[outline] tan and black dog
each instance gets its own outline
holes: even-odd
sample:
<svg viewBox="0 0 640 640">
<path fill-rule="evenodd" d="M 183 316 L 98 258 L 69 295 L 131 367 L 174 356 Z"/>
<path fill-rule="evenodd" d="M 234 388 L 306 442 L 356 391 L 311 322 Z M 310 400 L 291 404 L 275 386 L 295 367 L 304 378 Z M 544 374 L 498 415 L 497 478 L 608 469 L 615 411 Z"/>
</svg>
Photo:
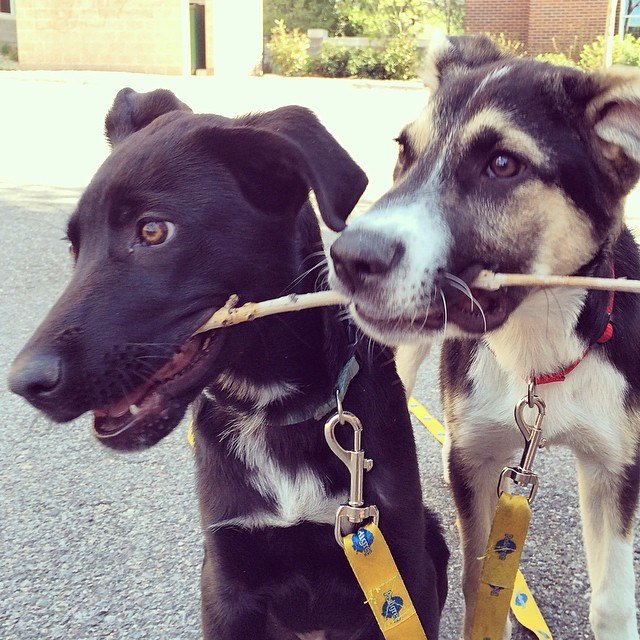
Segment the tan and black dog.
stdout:
<svg viewBox="0 0 640 640">
<path fill-rule="evenodd" d="M 633 517 L 637 502 L 640 473 L 640 298 L 633 295 L 571 289 L 512 288 L 489 293 L 468 288 L 480 268 L 519 273 L 640 277 L 640 251 L 623 220 L 624 200 L 640 174 L 640 70 L 616 68 L 591 74 L 503 54 L 485 37 L 444 38 L 430 49 L 424 77 L 434 92 L 421 116 L 402 130 L 394 186 L 364 215 L 351 224 L 332 247 L 332 287 L 353 296 L 352 315 L 365 332 L 390 345 L 413 342 L 419 352 L 431 336 L 446 330 L 441 363 L 441 388 L 448 435 L 447 462 L 459 516 L 464 558 L 465 636 L 474 610 L 476 585 L 495 504 L 498 474 L 522 449 L 522 438 L 513 418 L 514 405 L 526 393 L 530 378 L 566 379 L 536 387 L 547 408 L 543 429 L 548 442 L 568 445 L 576 455 L 584 536 L 592 591 L 590 619 L 596 640 L 638 640 L 633 565 Z M 340 221 L 325 217 L 336 231 L 345 227 Z"/>
</svg>

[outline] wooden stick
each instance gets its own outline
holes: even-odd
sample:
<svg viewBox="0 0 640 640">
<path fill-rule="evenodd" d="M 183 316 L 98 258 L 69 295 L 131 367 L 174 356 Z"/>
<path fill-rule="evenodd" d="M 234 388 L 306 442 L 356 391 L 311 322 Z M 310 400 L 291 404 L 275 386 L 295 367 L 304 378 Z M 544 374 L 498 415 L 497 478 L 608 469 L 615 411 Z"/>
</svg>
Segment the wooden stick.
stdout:
<svg viewBox="0 0 640 640">
<path fill-rule="evenodd" d="M 194 335 L 208 330 L 232 325 L 270 315 L 318 307 L 349 304 L 349 299 L 334 291 L 323 291 L 315 293 L 294 294 L 261 302 L 249 302 L 239 307 L 236 306 L 238 302 L 238 296 L 234 294 L 228 300 L 224 306 L 213 314 L 210 319 L 197 330 Z"/>
<path fill-rule="evenodd" d="M 261 302 L 249 302 L 237 308 L 238 296 L 233 294 L 223 307 L 215 312 L 208 321 L 199 328 L 193 335 L 216 328 L 224 327 L 271 315 L 325 306 L 349 305 L 350 299 L 334 291 L 322 291 L 316 293 L 294 294 Z M 513 286 L 569 287 L 640 293 L 640 281 L 635 280 L 586 277 L 525 274 L 512 274 L 498 273 L 482 270 L 471 285 L 474 289 L 497 290 L 502 287 Z"/>
<path fill-rule="evenodd" d="M 623 278 L 618 279 L 574 276 L 539 275 L 531 274 L 514 274 L 494 273 L 483 269 L 479 274 L 471 286 L 479 289 L 496 290 L 502 287 L 513 286 L 571 287 L 612 291 L 640 293 L 640 281 Z"/>
</svg>

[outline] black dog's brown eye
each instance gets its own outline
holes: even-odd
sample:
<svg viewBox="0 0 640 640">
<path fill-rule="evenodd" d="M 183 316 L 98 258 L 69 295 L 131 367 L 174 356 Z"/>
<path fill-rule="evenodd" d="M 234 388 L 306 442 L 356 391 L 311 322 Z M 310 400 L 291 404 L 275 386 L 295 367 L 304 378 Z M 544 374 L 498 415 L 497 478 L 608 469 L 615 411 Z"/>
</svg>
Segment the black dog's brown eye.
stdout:
<svg viewBox="0 0 640 640">
<path fill-rule="evenodd" d="M 487 167 L 487 173 L 490 177 L 501 178 L 510 178 L 515 176 L 520 172 L 522 165 L 519 160 L 508 154 L 504 153 L 499 153 L 491 159 Z"/>
<path fill-rule="evenodd" d="M 74 243 L 69 242 L 68 246 L 68 250 L 71 257 L 75 260 L 77 259 L 78 254 L 77 250 L 73 244 Z"/>
<path fill-rule="evenodd" d="M 172 237 L 175 228 L 172 222 L 157 220 L 148 220 L 139 222 L 138 236 L 142 244 L 146 246 L 153 246 L 162 244 Z"/>
</svg>

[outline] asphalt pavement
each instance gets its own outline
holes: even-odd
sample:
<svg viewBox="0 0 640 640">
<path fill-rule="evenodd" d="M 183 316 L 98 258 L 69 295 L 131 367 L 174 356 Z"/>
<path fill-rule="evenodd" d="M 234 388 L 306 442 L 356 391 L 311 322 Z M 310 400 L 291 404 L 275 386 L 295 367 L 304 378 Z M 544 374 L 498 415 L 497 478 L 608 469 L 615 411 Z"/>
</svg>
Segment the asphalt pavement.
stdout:
<svg viewBox="0 0 640 640">
<path fill-rule="evenodd" d="M 202 551 L 192 458 L 183 425 L 158 446 L 140 454 L 120 455 L 109 452 L 91 437 L 86 416 L 66 425 L 53 425 L 18 398 L 9 394 L 4 383 L 0 384 L 0 424 L 0 637 L 8 640 L 129 638 L 194 639 L 199 637 L 199 573 Z M 166 86 L 197 110 L 232 115 L 294 103 L 310 106 L 370 175 L 371 183 L 358 210 L 362 211 L 389 186 L 395 151 L 392 139 L 424 102 L 425 94 L 417 83 L 382 83 L 348 80 L 253 78 L 232 83 L 206 78 L 170 78 L 124 74 L 5 72 L 0 74 L 0 373 L 3 381 L 13 358 L 64 287 L 72 269 L 63 237 L 66 219 L 83 187 L 108 151 L 102 136 L 102 120 L 117 90 L 128 85 L 142 91 Z M 552 448 L 536 458 L 542 483 L 523 560 L 524 572 L 556 640 L 593 639 L 587 623 L 589 590 L 583 553 L 574 468 L 571 456 L 564 448 Z M 461 612 L 459 547 L 450 492 L 441 479 L 440 445 L 416 421 L 415 426 L 426 502 L 441 515 L 452 554 L 449 598 L 444 614 L 441 638 L 457 639 Z M 437 347 L 420 373 L 415 394 L 436 416 L 442 417 L 437 390 Z M 640 551 L 636 552 L 636 577 L 640 570 Z M 531 637 L 519 630 L 513 638 Z"/>
</svg>

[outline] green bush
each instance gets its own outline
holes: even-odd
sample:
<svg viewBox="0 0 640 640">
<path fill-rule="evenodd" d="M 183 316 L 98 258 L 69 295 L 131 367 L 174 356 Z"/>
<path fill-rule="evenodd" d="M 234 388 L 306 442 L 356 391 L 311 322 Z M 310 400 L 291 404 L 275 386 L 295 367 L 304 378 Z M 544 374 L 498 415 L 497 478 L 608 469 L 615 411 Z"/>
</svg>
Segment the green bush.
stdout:
<svg viewBox="0 0 640 640">
<path fill-rule="evenodd" d="M 504 33 L 494 34 L 487 33 L 486 35 L 491 38 L 501 51 L 506 54 L 517 57 L 522 57 L 528 55 L 525 49 L 523 43 L 517 40 L 512 40 L 507 38 Z"/>
<path fill-rule="evenodd" d="M 388 77 L 390 79 L 408 80 L 416 77 L 416 68 L 418 60 L 418 55 L 415 40 L 409 36 L 401 34 L 388 40 L 382 54 L 382 61 Z"/>
<path fill-rule="evenodd" d="M 613 48 L 613 63 L 637 66 L 640 66 L 640 38 L 637 38 L 630 34 L 623 36 L 618 35 L 614 37 Z M 594 42 L 584 46 L 580 55 L 580 66 L 589 70 L 595 69 L 603 66 L 604 62 L 604 48 L 605 40 L 604 36 L 598 36 Z"/>
<path fill-rule="evenodd" d="M 540 54 L 535 57 L 536 60 L 562 66 L 576 67 L 578 66 L 575 60 L 574 60 L 566 54 L 559 52 L 550 52 L 548 53 Z"/>
<path fill-rule="evenodd" d="M 318 75 L 329 77 L 355 77 L 377 79 L 397 79 L 404 80 L 414 78 L 417 59 L 417 52 L 414 39 L 406 35 L 398 35 L 388 40 L 384 48 L 362 47 L 350 47 L 329 43 L 323 44 L 318 55 L 309 61 L 309 72 Z"/>
<path fill-rule="evenodd" d="M 309 58 L 308 50 L 310 45 L 308 37 L 297 29 L 288 32 L 283 20 L 276 20 L 271 32 L 269 47 L 273 72 L 288 76 L 302 75 L 308 70 Z"/>
<path fill-rule="evenodd" d="M 6 42 L 2 42 L 0 45 L 0 55 L 10 59 L 15 62 L 19 61 L 18 60 L 18 52 L 16 47 L 10 43 Z"/>
<path fill-rule="evenodd" d="M 309 62 L 309 70 L 312 74 L 327 77 L 340 78 L 352 75 L 350 68 L 351 56 L 351 48 L 326 42 L 322 44 L 319 54 Z"/>
<path fill-rule="evenodd" d="M 348 67 L 351 76 L 375 79 L 389 79 L 388 74 L 383 59 L 383 50 L 369 47 L 356 47 L 351 50 L 351 55 Z"/>
</svg>

